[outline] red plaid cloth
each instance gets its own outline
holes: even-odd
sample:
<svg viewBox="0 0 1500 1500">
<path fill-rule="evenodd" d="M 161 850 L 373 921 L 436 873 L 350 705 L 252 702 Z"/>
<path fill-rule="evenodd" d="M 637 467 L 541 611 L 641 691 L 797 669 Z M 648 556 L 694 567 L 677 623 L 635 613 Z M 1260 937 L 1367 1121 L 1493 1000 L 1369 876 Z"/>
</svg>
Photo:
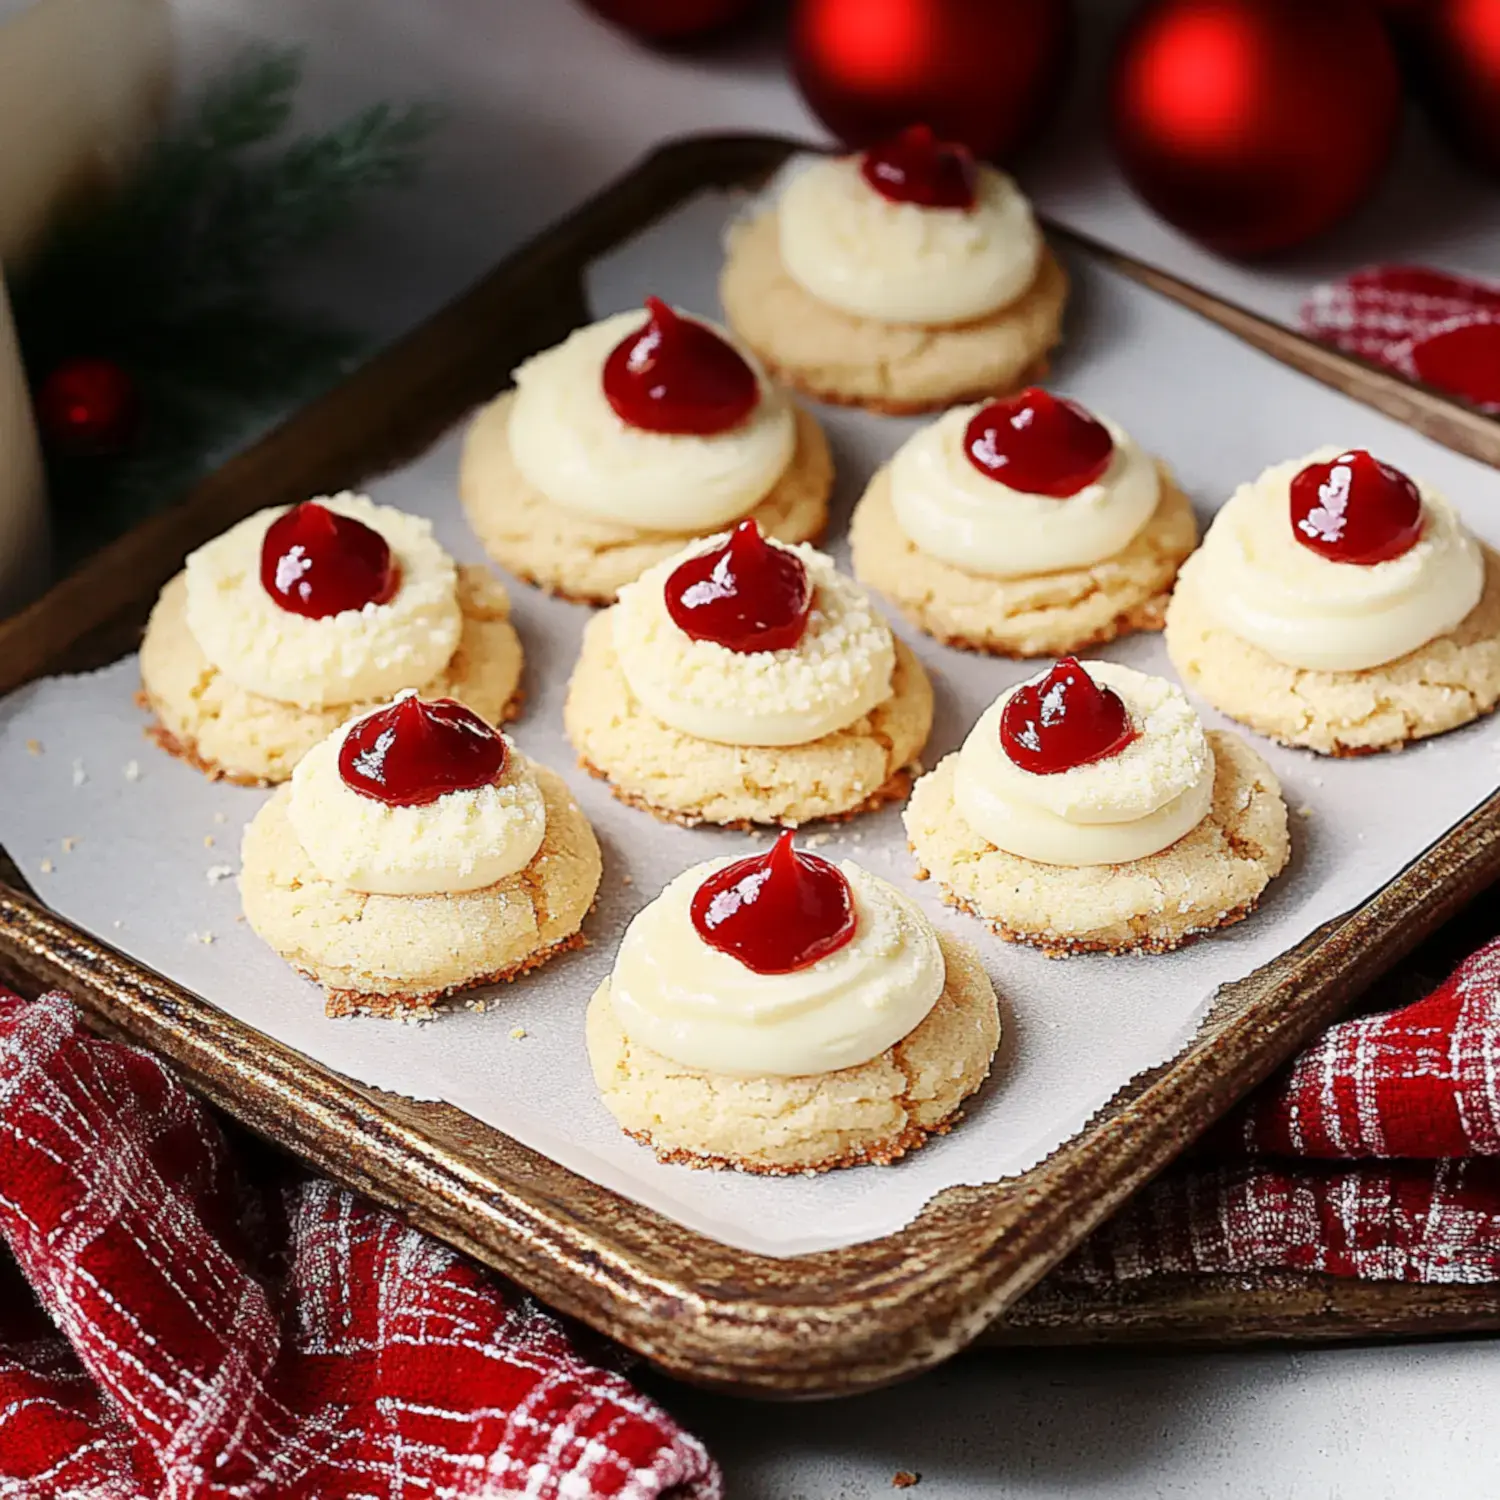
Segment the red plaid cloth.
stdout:
<svg viewBox="0 0 1500 1500">
<path fill-rule="evenodd" d="M 1471 955 L 1444 984 L 1414 1005 L 1336 1025 L 1211 1138 L 1218 1160 L 1211 1168 L 1175 1170 L 1150 1187 L 1089 1241 L 1063 1273 L 1096 1284 L 1166 1272 L 1241 1272 L 1253 1269 L 1296 1269 L 1373 1279 L 1457 1283 L 1500 1280 L 1500 1008 L 1500 938 Z"/>
<path fill-rule="evenodd" d="M 1311 336 L 1391 369 L 1411 379 L 1422 380 L 1493 414 L 1500 414 L 1500 287 L 1422 267 L 1379 266 L 1363 269 L 1339 281 L 1315 287 L 1301 309 L 1302 328 Z"/>
<path fill-rule="evenodd" d="M 645 1500 L 670 1492 L 684 1500 L 716 1500 L 719 1474 L 702 1447 L 621 1377 L 588 1364 L 558 1319 L 451 1251 L 333 1184 L 313 1179 L 254 1194 L 238 1179 L 217 1124 L 164 1067 L 143 1052 L 89 1036 L 71 1002 L 55 994 L 29 1004 L 0 992 L 0 1234 L 56 1328 L 49 1327 L 14 1271 L 0 1267 L 0 1493 L 36 1500 L 357 1500 L 474 1500 L 523 1494 L 542 1500 Z"/>
</svg>

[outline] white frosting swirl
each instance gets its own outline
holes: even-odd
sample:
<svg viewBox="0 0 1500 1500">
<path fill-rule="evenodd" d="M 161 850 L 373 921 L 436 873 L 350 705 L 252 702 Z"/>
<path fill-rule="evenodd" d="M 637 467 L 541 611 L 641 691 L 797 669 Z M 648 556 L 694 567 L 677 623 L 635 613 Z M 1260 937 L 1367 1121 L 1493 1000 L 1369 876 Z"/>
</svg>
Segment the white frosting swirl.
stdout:
<svg viewBox="0 0 1500 1500">
<path fill-rule="evenodd" d="M 1305 457 L 1269 467 L 1255 481 L 1241 485 L 1219 512 L 1206 535 L 1194 569 L 1205 606 L 1231 631 L 1287 665 L 1324 671 L 1357 671 L 1389 663 L 1456 627 L 1479 602 L 1484 584 L 1483 550 L 1444 497 L 1418 479 L 1424 522 L 1419 540 L 1403 554 L 1375 565 L 1344 564 L 1321 556 L 1295 539 L 1290 513 L 1290 483 L 1305 466 L 1335 458 L 1343 449 L 1325 448 Z"/>
<path fill-rule="evenodd" d="M 965 429 L 982 404 L 953 409 L 916 432 L 897 452 L 890 465 L 891 498 L 899 526 L 922 552 L 970 573 L 999 578 L 1024 577 L 1093 564 L 1120 553 L 1148 522 L 1158 506 L 1161 479 L 1155 462 L 1113 421 L 1096 416 L 1109 432 L 1115 447 L 1108 467 L 1098 480 L 1069 497 L 1058 498 L 1019 491 L 978 471 L 965 452 Z"/>
<path fill-rule="evenodd" d="M 645 572 L 636 582 L 622 589 L 612 613 L 614 645 L 629 688 L 651 716 L 695 738 L 741 746 L 803 745 L 852 724 L 890 697 L 895 653 L 891 630 L 856 582 L 838 573 L 831 558 L 805 544 L 790 546 L 768 538 L 768 545 L 795 553 L 807 568 L 814 595 L 806 629 L 796 647 L 743 654 L 709 641 L 694 640 L 679 628 L 667 611 L 664 588 L 672 572 L 687 558 L 723 546 L 726 535 L 701 540 Z"/>
<path fill-rule="evenodd" d="M 1197 714 L 1180 689 L 1168 681 L 1103 661 L 1083 663 L 1091 678 L 1119 694 L 1138 734 L 1118 755 L 1046 776 L 1021 769 L 1002 749 L 999 731 L 1004 707 L 1017 689 L 1004 693 L 977 722 L 960 751 L 953 793 L 961 814 L 974 830 L 1001 850 L 1039 863 L 1076 867 L 1124 863 L 1164 850 L 1196 827 L 1211 809 L 1215 761 Z"/>
<path fill-rule="evenodd" d="M 778 204 L 779 255 L 788 274 L 815 298 L 847 313 L 887 323 L 929 325 L 957 324 L 985 316 L 1017 300 L 1036 280 L 1044 243 L 1029 203 L 1011 177 L 985 164 L 978 168 L 975 205 L 970 209 L 931 208 L 888 200 L 864 179 L 858 157 L 819 160 L 800 171 L 784 188 Z"/>
<path fill-rule="evenodd" d="M 526 867 L 540 848 L 546 827 L 545 801 L 528 760 L 507 740 L 507 762 L 497 782 L 474 790 L 446 793 L 427 805 L 392 806 L 356 791 L 341 778 L 338 762 L 340 747 L 355 718 L 314 747 L 298 765 L 292 776 L 287 813 L 295 833 L 318 873 L 333 884 L 354 891 L 393 895 L 455 894 L 487 887 Z"/>
<path fill-rule="evenodd" d="M 455 564 L 434 537 L 431 522 L 347 492 L 317 499 L 326 509 L 354 518 L 382 534 L 400 571 L 399 587 L 390 601 L 322 618 L 307 617 L 282 608 L 265 590 L 260 579 L 261 547 L 268 528 L 290 507 L 275 507 L 258 512 L 190 554 L 185 563 L 187 626 L 208 661 L 239 687 L 273 700 L 306 708 L 353 704 L 392 696 L 401 689 L 426 684 L 446 666 L 457 647 L 462 628 Z"/>
<path fill-rule="evenodd" d="M 736 1076 L 794 1077 L 831 1072 L 865 1063 L 908 1035 L 934 1007 L 946 980 L 945 964 L 934 929 L 914 903 L 890 885 L 846 861 L 839 867 L 851 888 L 858 929 L 847 944 L 804 969 L 788 974 L 761 975 L 703 941 L 691 923 L 690 902 L 705 878 L 733 861 L 719 858 L 686 870 L 632 920 L 617 951 L 609 993 L 620 1025 L 630 1039 L 681 1065 Z"/>
<path fill-rule="evenodd" d="M 527 360 L 515 373 L 517 393 L 510 415 L 508 437 L 514 462 L 527 482 L 556 505 L 579 514 L 648 530 L 688 533 L 720 526 L 751 511 L 777 483 L 793 458 L 796 440 L 795 414 L 787 394 L 768 380 L 756 359 L 730 332 L 698 318 L 736 348 L 756 373 L 761 397 L 745 421 L 724 432 L 705 436 L 659 433 L 632 427 L 616 414 L 603 393 L 602 370 L 611 350 L 646 323 L 645 311 L 621 313 L 575 331 L 562 343 Z"/>
</svg>

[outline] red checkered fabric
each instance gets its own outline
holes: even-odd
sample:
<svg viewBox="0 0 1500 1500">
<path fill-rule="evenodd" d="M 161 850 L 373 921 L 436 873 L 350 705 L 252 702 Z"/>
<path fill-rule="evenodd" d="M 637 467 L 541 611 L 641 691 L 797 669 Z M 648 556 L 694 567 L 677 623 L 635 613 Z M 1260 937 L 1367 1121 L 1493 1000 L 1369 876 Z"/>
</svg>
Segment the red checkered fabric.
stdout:
<svg viewBox="0 0 1500 1500">
<path fill-rule="evenodd" d="M 1500 287 L 1422 267 L 1379 266 L 1362 269 L 1342 279 L 1315 287 L 1304 302 L 1300 318 L 1302 329 L 1315 338 L 1392 369 L 1410 379 L 1422 379 L 1492 414 L 1500 414 Z"/>
<path fill-rule="evenodd" d="M 1169 1272 L 1233 1272 L 1271 1268 L 1319 1271 L 1371 1279 L 1458 1283 L 1500 1280 L 1500 943 L 1499 938 L 1469 957 L 1445 983 L 1414 1005 L 1336 1025 L 1214 1136 L 1215 1166 L 1171 1171 L 1135 1200 L 1070 1262 L 1065 1273 L 1093 1283 Z"/>
<path fill-rule="evenodd" d="M 0 994 L 0 1230 L 24 1279 L 0 1266 L 0 1495 L 76 1500 L 483 1500 L 500 1497 L 717 1500 L 720 1476 L 702 1446 L 621 1377 L 586 1363 L 559 1319 L 441 1245 L 330 1182 L 302 1180 L 255 1193 L 240 1180 L 217 1124 L 168 1071 L 145 1053 L 89 1036 L 71 1002 L 55 994 L 30 1003 Z"/>
</svg>

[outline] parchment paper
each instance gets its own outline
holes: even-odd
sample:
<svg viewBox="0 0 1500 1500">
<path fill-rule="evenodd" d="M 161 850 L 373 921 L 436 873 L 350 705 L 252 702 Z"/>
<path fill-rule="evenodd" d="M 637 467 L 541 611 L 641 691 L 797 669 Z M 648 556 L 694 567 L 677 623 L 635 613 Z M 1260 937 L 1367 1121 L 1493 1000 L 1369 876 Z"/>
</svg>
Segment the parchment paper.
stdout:
<svg viewBox="0 0 1500 1500">
<path fill-rule="evenodd" d="M 1338 763 L 1263 745 L 1293 808 L 1294 860 L 1252 920 L 1172 956 L 1054 960 L 1004 945 L 938 904 L 932 885 L 917 884 L 895 810 L 815 836 L 825 857 L 851 857 L 912 892 L 937 920 L 977 942 L 1003 1000 L 1007 1035 L 993 1078 L 956 1130 L 899 1164 L 781 1181 L 663 1166 L 619 1132 L 591 1086 L 581 1016 L 629 917 L 687 864 L 746 847 L 745 835 L 671 828 L 613 801 L 604 786 L 577 770 L 560 728 L 565 686 L 587 611 L 509 581 L 527 654 L 527 709 L 514 734 L 527 753 L 565 772 L 605 846 L 606 874 L 589 946 L 500 991 L 483 1015 L 458 1005 L 429 1025 L 323 1018 L 320 993 L 296 976 L 237 920 L 238 838 L 266 794 L 212 783 L 143 740 L 134 658 L 91 676 L 34 683 L 0 706 L 0 839 L 53 909 L 249 1023 L 357 1079 L 417 1097 L 444 1098 L 588 1177 L 728 1244 L 782 1256 L 859 1242 L 899 1229 L 937 1190 L 1023 1172 L 1068 1138 L 1132 1076 L 1171 1057 L 1190 1037 L 1217 986 L 1244 976 L 1375 891 L 1494 789 L 1500 764 L 1495 725 L 1487 722 L 1401 754 Z M 1367 446 L 1446 489 L 1481 535 L 1500 544 L 1500 482 L 1494 474 L 1277 365 L 1204 322 L 1112 274 L 1076 261 L 1070 336 L 1052 384 L 1113 416 L 1171 463 L 1204 515 L 1259 468 L 1327 442 Z M 734 201 L 706 194 L 594 267 L 589 289 L 598 316 L 637 304 L 649 290 L 712 314 L 720 234 Z M 1036 669 L 947 650 L 899 626 L 934 675 L 938 712 L 927 764 L 952 749 L 999 690 Z M 443 543 L 463 560 L 481 559 L 455 498 L 458 433 L 414 465 L 372 486 L 376 499 L 433 516 Z M 847 513 L 870 473 L 912 429 L 912 422 L 827 410 L 840 479 L 832 535 L 841 562 Z M 1171 672 L 1156 636 L 1123 641 L 1104 654 L 1154 672 Z"/>
</svg>

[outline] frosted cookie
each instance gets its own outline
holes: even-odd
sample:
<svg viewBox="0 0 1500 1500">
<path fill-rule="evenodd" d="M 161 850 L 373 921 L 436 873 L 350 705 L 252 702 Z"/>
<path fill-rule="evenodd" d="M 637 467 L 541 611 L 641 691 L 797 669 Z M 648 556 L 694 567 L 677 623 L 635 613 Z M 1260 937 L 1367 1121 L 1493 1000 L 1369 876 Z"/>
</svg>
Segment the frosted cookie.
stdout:
<svg viewBox="0 0 1500 1500">
<path fill-rule="evenodd" d="M 1001 1032 L 996 995 L 972 947 L 936 931 L 908 897 L 851 863 L 833 864 L 793 849 L 789 832 L 770 851 L 739 860 L 714 860 L 687 870 L 634 918 L 622 940 L 611 974 L 589 1003 L 585 1032 L 593 1073 L 606 1106 L 629 1135 L 653 1148 L 664 1161 L 777 1175 L 893 1161 L 949 1127 L 988 1074 Z"/>
<path fill-rule="evenodd" d="M 470 524 L 491 557 L 523 578 L 571 599 L 605 604 L 646 569 L 679 551 L 684 544 L 750 515 L 767 534 L 792 543 L 818 538 L 824 529 L 833 474 L 827 442 L 816 420 L 767 379 L 756 360 L 719 330 L 650 298 L 646 310 L 617 315 L 579 330 L 560 345 L 530 359 L 516 371 L 516 391 L 504 393 L 476 414 L 464 444 L 460 492 Z"/>
<path fill-rule="evenodd" d="M 1473 537 L 1444 496 L 1364 452 L 1329 449 L 1272 468 L 1237 490 L 1215 519 L 1198 554 L 1184 567 L 1166 617 L 1166 649 L 1186 684 L 1226 714 L 1283 743 L 1337 756 L 1401 749 L 1406 743 L 1455 728 L 1492 711 L 1500 699 L 1500 557 Z"/>
<path fill-rule="evenodd" d="M 1044 242 L 1029 204 L 1011 178 L 919 128 L 858 156 L 820 159 L 791 178 L 776 203 L 731 228 L 719 292 L 730 324 L 779 379 L 819 399 L 896 413 L 927 410 L 1012 390 L 1043 372 L 1047 354 L 1058 342 L 1068 278 Z"/>
<path fill-rule="evenodd" d="M 1067 654 L 1132 631 L 1161 629 L 1175 574 L 1196 543 L 1198 529 L 1189 503 L 1167 470 L 1117 425 L 1040 389 L 1028 388 L 1015 396 L 951 411 L 913 435 L 874 477 L 854 512 L 850 536 L 854 572 L 861 581 L 887 595 L 919 628 L 950 645 L 1018 657 Z"/>
<path fill-rule="evenodd" d="M 297 970 L 324 987 L 330 1016 L 362 1011 L 385 1016 L 428 1013 L 434 1000 L 474 986 L 512 979 L 582 941 L 579 929 L 595 898 L 601 872 L 600 848 L 585 816 L 557 774 L 528 760 L 504 736 L 452 699 L 427 702 L 409 693 L 331 734 L 303 758 L 290 781 L 265 804 L 245 831 L 239 885 L 245 915 L 253 930 Z"/>
<path fill-rule="evenodd" d="M 481 568 L 458 568 L 434 537 L 428 521 L 349 493 L 256 513 L 188 556 L 184 571 L 168 582 L 150 616 L 141 649 L 142 701 L 157 717 L 151 736 L 164 748 L 212 776 L 254 786 L 284 781 L 304 754 L 345 721 L 407 688 L 460 699 L 491 724 L 512 718 L 519 707 L 522 653 L 504 588 Z"/>
<path fill-rule="evenodd" d="M 585 769 L 609 781 L 616 796 L 672 821 L 739 826 L 843 817 L 904 796 L 932 723 L 932 688 L 924 670 L 853 581 L 837 573 L 830 558 L 805 545 L 792 547 L 762 538 L 753 522 L 744 522 L 731 534 L 696 543 L 622 590 L 619 603 L 589 622 L 564 706 L 564 725 Z"/>
<path fill-rule="evenodd" d="M 1237 736 L 1204 730 L 1182 691 L 1172 684 L 1113 663 L 1065 660 L 1044 675 L 1006 693 L 981 717 L 961 748 L 917 783 L 903 818 L 923 875 L 935 876 L 949 902 L 982 919 L 998 936 L 1060 956 L 1088 951 L 1159 953 L 1250 915 L 1266 885 L 1285 867 L 1289 853 L 1287 816 L 1277 780 L 1265 762 Z"/>
</svg>

